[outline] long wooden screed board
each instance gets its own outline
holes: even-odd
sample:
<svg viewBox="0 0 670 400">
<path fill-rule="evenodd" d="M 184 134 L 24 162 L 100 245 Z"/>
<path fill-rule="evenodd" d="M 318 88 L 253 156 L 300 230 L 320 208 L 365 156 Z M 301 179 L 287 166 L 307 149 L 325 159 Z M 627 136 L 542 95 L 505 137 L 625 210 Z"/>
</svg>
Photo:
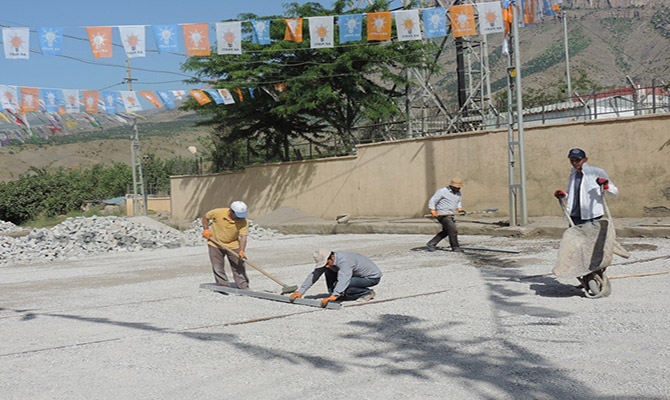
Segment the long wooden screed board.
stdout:
<svg viewBox="0 0 670 400">
<path fill-rule="evenodd" d="M 240 289 L 212 284 L 210 283 L 204 283 L 199 286 L 201 288 L 223 293 L 247 296 L 264 299 L 295 304 L 321 308 L 321 301 L 317 299 L 309 299 L 301 298 L 295 299 L 292 303 L 289 299 L 289 295 L 285 295 L 263 292 L 258 292 L 244 289 Z M 330 309 L 340 309 L 342 305 L 336 302 L 329 302 L 325 308 Z"/>
</svg>

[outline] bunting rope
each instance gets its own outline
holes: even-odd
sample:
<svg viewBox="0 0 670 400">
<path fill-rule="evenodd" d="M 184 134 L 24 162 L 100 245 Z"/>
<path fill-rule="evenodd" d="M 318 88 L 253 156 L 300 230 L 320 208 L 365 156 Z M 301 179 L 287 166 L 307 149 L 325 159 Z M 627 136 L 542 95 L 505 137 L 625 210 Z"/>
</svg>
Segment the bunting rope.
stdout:
<svg viewBox="0 0 670 400">
<path fill-rule="evenodd" d="M 31 52 L 48 56 L 57 56 L 91 64 L 126 68 L 119 65 L 92 62 L 63 54 L 65 39 L 88 41 L 95 59 L 112 58 L 114 47 L 123 48 L 127 58 L 146 57 L 148 53 L 183 55 L 187 57 L 209 57 L 214 47 L 217 55 L 235 55 L 277 50 L 264 49 L 249 51 L 242 48 L 243 41 L 263 45 L 271 44 L 269 24 L 280 22 L 285 25 L 284 41 L 299 43 L 309 39 L 309 47 L 296 48 L 291 51 L 301 51 L 336 47 L 382 45 L 392 40 L 403 41 L 420 40 L 446 36 L 448 31 L 455 37 L 477 35 L 477 19 L 480 34 L 503 33 L 505 29 L 504 8 L 513 6 L 516 1 L 504 0 L 485 3 L 454 5 L 447 8 L 436 7 L 312 17 L 276 18 L 209 23 L 188 23 L 155 25 L 84 26 L 88 39 L 63 34 L 64 27 L 2 27 L 2 43 L 6 59 L 28 59 Z M 25 113 L 68 114 L 116 114 L 120 112 L 133 113 L 142 110 L 138 94 L 156 108 L 175 109 L 175 101 L 191 96 L 202 105 L 213 101 L 217 104 L 233 104 L 244 99 L 241 89 L 205 89 L 148 91 L 109 90 L 125 82 L 120 82 L 99 90 L 61 89 L 0 85 L 0 120 L 30 130 Z M 556 7 L 563 0 L 522 0 L 521 7 L 525 23 L 533 23 L 536 15 L 555 15 Z M 287 89 L 282 81 L 257 82 L 259 89 L 275 98 Z M 182 73 L 135 68 L 137 70 L 172 74 L 185 77 L 195 82 L 211 83 L 194 76 Z M 149 27 L 153 35 L 157 49 L 147 49 L 146 31 Z M 40 51 L 30 49 L 30 32 L 37 33 Z M 117 28 L 122 44 L 112 42 L 113 28 Z M 216 33 L 213 46 L 208 35 L 213 24 Z M 254 96 L 255 88 L 247 87 L 250 97 Z M 336 45 L 335 27 L 340 28 Z M 309 27 L 303 36 L 304 24 Z M 395 38 L 392 29 L 395 20 Z M 242 23 L 246 26 L 243 36 Z M 237 101 L 231 94 L 237 93 Z M 182 45 L 186 52 L 181 54 Z"/>
</svg>

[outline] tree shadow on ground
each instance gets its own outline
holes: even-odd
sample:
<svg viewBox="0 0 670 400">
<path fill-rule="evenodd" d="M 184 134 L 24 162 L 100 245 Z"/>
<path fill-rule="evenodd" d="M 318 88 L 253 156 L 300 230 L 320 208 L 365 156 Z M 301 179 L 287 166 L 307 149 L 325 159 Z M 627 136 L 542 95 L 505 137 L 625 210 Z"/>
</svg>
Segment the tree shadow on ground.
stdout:
<svg viewBox="0 0 670 400">
<path fill-rule="evenodd" d="M 519 281 L 519 270 L 508 260 L 495 260 L 494 256 L 478 257 L 489 262 L 489 267 L 479 269 L 488 288 L 494 333 L 490 335 L 475 336 L 470 339 L 455 338 L 451 332 L 466 321 L 444 321 L 441 325 L 412 316 L 397 314 L 383 314 L 373 321 L 353 321 L 349 323 L 364 330 L 363 332 L 343 335 L 345 339 L 355 340 L 357 349 L 369 347 L 375 350 L 357 352 L 352 355 L 360 360 L 357 364 L 362 367 L 373 365 L 389 376 L 407 376 L 428 381 L 454 380 L 471 389 L 473 398 L 513 398 L 561 400 L 565 399 L 628 400 L 637 399 L 641 396 L 612 396 L 600 395 L 588 383 L 575 379 L 575 374 L 566 368 L 554 364 L 551 359 L 523 345 L 523 341 L 508 336 L 506 332 L 509 314 L 524 318 L 522 323 L 530 326 L 561 325 L 563 319 L 571 317 L 571 313 L 537 305 L 528 300 L 528 291 L 524 288 L 515 289 L 510 281 L 525 285 Z M 547 279 L 539 281 L 556 291 L 568 290 L 575 292 L 576 288 Z M 646 399 L 661 399 L 662 397 L 645 396 Z M 545 345 L 561 345 L 548 341 Z M 380 349 L 378 343 L 384 343 L 385 347 Z M 434 323 L 426 329 L 426 322 Z"/>
<path fill-rule="evenodd" d="M 334 372 L 340 372 L 345 369 L 344 365 L 334 360 L 317 355 L 283 351 L 245 343 L 234 334 L 224 333 L 216 333 L 196 332 L 192 330 L 175 330 L 157 327 L 147 323 L 118 321 L 103 317 L 85 317 L 71 314 L 55 313 L 44 313 L 26 312 L 22 310 L 13 310 L 2 308 L 1 310 L 7 310 L 22 314 L 21 321 L 33 320 L 39 317 L 47 317 L 60 318 L 89 323 L 104 324 L 161 334 L 176 335 L 201 341 L 212 341 L 221 342 L 235 347 L 239 350 L 265 360 L 282 360 L 289 363 L 298 363 L 302 362 L 310 364 L 315 368 L 325 369 Z M 116 340 L 121 339 L 117 337 L 109 340 Z M 203 329 L 204 327 L 192 328 L 195 329 Z M 77 345 L 85 345 L 85 342 Z"/>
<path fill-rule="evenodd" d="M 537 295 L 545 297 L 585 297 L 581 287 L 577 285 L 563 284 L 553 277 L 548 275 L 541 275 L 526 277 L 519 276 L 518 269 L 521 267 L 513 260 L 503 259 L 495 255 L 476 253 L 466 253 L 472 265 L 481 267 L 482 273 L 490 279 L 494 278 L 509 281 L 522 282 L 530 287 Z"/>
<path fill-rule="evenodd" d="M 439 381 L 445 379 L 458 380 L 472 391 L 472 398 L 494 398 L 502 393 L 504 398 L 553 399 L 612 399 L 616 397 L 601 396 L 582 382 L 575 380 L 572 376 L 558 368 L 545 358 L 503 338 L 489 337 L 475 337 L 470 340 L 457 340 L 450 336 L 443 326 L 427 330 L 423 320 L 412 316 L 393 314 L 383 314 L 375 321 L 355 321 L 350 323 L 365 330 L 361 333 L 342 335 L 346 339 L 355 340 L 357 348 L 366 348 L 366 342 L 377 349 L 353 354 L 360 366 L 375 365 L 374 369 L 382 369 L 385 374 L 392 376 L 404 376 L 431 381 Z M 386 345 L 384 349 L 378 349 L 380 341 Z M 617 400 L 628 398 L 616 396 Z M 446 326 L 455 324 L 447 322 Z"/>
</svg>

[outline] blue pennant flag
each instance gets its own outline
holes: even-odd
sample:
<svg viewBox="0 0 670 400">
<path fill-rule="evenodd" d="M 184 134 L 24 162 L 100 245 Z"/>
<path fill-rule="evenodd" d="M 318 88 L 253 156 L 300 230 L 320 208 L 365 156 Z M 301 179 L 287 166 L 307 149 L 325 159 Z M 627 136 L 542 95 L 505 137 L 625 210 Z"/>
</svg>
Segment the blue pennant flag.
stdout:
<svg viewBox="0 0 670 400">
<path fill-rule="evenodd" d="M 119 91 L 100 91 L 100 97 L 104 105 L 105 113 L 110 114 L 117 114 L 118 110 L 117 106 L 119 101 L 121 101 Z"/>
<path fill-rule="evenodd" d="M 549 16 L 555 16 L 556 14 L 552 8 L 552 4 L 551 0 L 543 0 L 543 5 L 544 15 Z"/>
<path fill-rule="evenodd" d="M 179 52 L 180 50 L 179 46 L 178 33 L 179 32 L 178 25 L 175 24 L 171 25 L 153 25 L 153 31 L 157 47 L 159 53 Z"/>
<path fill-rule="evenodd" d="M 426 38 L 439 37 L 443 37 L 447 35 L 446 12 L 444 8 L 439 7 L 437 8 L 424 9 L 422 12 L 422 18 L 424 26 L 424 34 Z"/>
<path fill-rule="evenodd" d="M 252 42 L 254 43 L 266 45 L 266 44 L 270 44 L 270 20 L 261 20 L 257 21 L 253 20 L 249 22 L 251 22 L 253 29 L 252 28 L 253 33 Z"/>
<path fill-rule="evenodd" d="M 63 33 L 63 28 L 59 27 L 41 27 L 37 29 L 38 33 L 41 50 L 43 55 L 62 55 Z"/>
<path fill-rule="evenodd" d="M 205 89 L 204 91 L 210 95 L 217 105 L 218 104 L 223 104 L 224 100 L 222 96 L 217 89 Z"/>
<path fill-rule="evenodd" d="M 159 96 L 165 107 L 165 108 L 170 110 L 175 109 L 175 99 L 173 93 L 169 90 L 162 90 L 160 91 L 156 91 L 157 95 Z"/>
<path fill-rule="evenodd" d="M 339 36 L 339 42 L 344 43 L 354 41 L 360 41 L 362 36 L 362 18 L 363 14 L 351 14 L 349 15 L 344 15 L 338 16 Z"/>
<path fill-rule="evenodd" d="M 63 94 L 61 89 L 40 89 L 39 91 L 40 103 L 41 107 L 43 103 L 44 110 L 48 113 L 58 113 L 60 108 L 64 103 L 64 99 Z"/>
</svg>

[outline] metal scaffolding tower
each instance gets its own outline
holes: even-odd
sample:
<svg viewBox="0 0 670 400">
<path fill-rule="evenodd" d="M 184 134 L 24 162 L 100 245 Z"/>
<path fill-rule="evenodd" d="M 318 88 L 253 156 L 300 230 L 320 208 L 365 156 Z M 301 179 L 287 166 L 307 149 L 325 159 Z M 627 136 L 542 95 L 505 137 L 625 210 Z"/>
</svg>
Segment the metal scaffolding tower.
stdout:
<svg viewBox="0 0 670 400">
<path fill-rule="evenodd" d="M 424 136 L 428 135 L 477 130 L 481 129 L 485 116 L 492 114 L 490 77 L 488 63 L 488 49 L 485 35 L 466 37 L 453 38 L 456 54 L 458 93 L 458 111 L 450 113 L 441 98 L 435 87 L 430 81 L 432 77 L 424 71 L 413 69 L 408 73 L 412 80 L 420 89 L 413 92 L 407 91 L 407 114 L 409 122 L 408 130 L 409 136 Z M 451 5 L 474 4 L 472 0 L 434 0 L 421 2 L 421 7 L 438 6 L 448 9 Z M 451 43 L 448 36 L 442 39 L 438 46 L 438 50 L 435 55 L 436 60 L 444 55 Z M 429 126 L 427 121 L 432 117 L 444 117 L 446 122 L 435 126 Z M 450 27 L 448 33 L 452 33 Z M 441 86 L 439 81 L 436 85 Z"/>
<path fill-rule="evenodd" d="M 408 137 L 478 130 L 483 129 L 486 118 L 497 114 L 492 104 L 487 42 L 486 35 L 454 38 L 456 53 L 459 110 L 451 116 L 429 81 L 431 77 L 419 70 L 411 70 L 410 75 L 421 90 L 411 93 L 408 87 L 406 105 L 408 121 Z M 507 117 L 508 131 L 508 151 L 509 205 L 510 225 L 526 225 L 528 216 L 527 208 L 523 127 L 523 111 L 520 71 L 521 66 L 519 54 L 518 25 L 519 17 L 517 7 L 512 7 L 514 11 L 512 32 L 509 45 L 508 66 L 508 113 Z M 436 115 L 445 115 L 448 123 L 443 129 L 430 131 L 430 127 L 426 127 L 426 110 L 429 99 L 437 105 Z M 422 6 L 433 6 L 438 5 L 446 9 L 452 6 L 476 3 L 470 0 L 453 0 L 450 5 L 448 0 L 437 0 L 428 2 L 422 2 Z M 445 36 L 435 57 L 440 57 L 449 42 Z M 414 110 L 420 110 L 420 116 L 414 116 Z"/>
</svg>

